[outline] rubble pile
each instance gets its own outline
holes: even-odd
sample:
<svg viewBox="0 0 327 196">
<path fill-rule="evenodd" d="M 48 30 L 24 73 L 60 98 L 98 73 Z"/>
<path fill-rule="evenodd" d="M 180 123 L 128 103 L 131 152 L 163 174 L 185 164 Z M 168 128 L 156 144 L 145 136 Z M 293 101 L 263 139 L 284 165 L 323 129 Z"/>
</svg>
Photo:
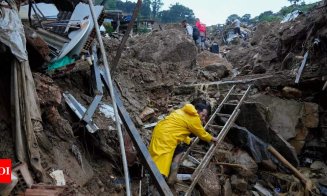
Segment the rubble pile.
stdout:
<svg viewBox="0 0 327 196">
<path fill-rule="evenodd" d="M 134 36 L 129 39 L 127 43 L 126 49 L 123 53 L 115 73 L 115 80 L 117 85 L 121 91 L 124 100 L 128 102 L 127 107 L 137 114 L 148 105 L 164 111 L 166 110 L 170 99 L 173 88 L 182 84 L 191 84 L 203 81 L 214 81 L 226 77 L 230 74 L 232 67 L 230 63 L 219 55 L 211 53 L 207 51 L 198 54 L 197 49 L 192 39 L 187 37 L 183 31 L 178 28 L 173 29 L 167 28 L 167 30 L 155 31 L 148 34 Z M 119 43 L 112 38 L 104 38 L 105 45 L 109 50 L 117 48 Z M 114 51 L 110 54 L 110 59 L 114 59 L 115 53 Z M 126 80 L 126 78 L 131 78 L 131 80 Z"/>
<path fill-rule="evenodd" d="M 166 25 L 149 33 L 132 35 L 128 40 L 119 62 L 113 73 L 113 81 L 119 92 L 123 101 L 145 144 L 149 142 L 153 128 L 157 122 L 171 111 L 196 98 L 205 98 L 215 108 L 219 105 L 233 84 L 237 84 L 236 91 L 243 94 L 249 85 L 253 85 L 249 97 L 242 106 L 238 117 L 206 168 L 193 193 L 203 195 L 240 195 L 311 194 L 327 195 L 327 168 L 326 164 L 327 118 L 326 90 L 327 60 L 327 14 L 326 2 L 305 15 L 301 15 L 294 20 L 280 24 L 276 22 L 258 24 L 250 39 L 222 47 L 225 52 L 221 54 L 198 50 L 193 40 L 177 25 Z M 44 186 L 40 182 L 55 186 L 64 186 L 65 195 L 99 195 L 124 194 L 124 183 L 121 156 L 115 125 L 115 119 L 110 97 L 106 91 L 102 94 L 95 88 L 94 81 L 96 77 L 93 67 L 88 64 L 89 56 L 75 60 L 58 72 L 46 72 L 44 68 L 51 60 L 51 45 L 26 23 L 25 31 L 35 87 L 42 121 L 32 121 L 34 126 L 39 125 L 34 134 L 40 151 L 41 164 L 46 174 L 43 179 L 32 173 L 29 179 L 33 185 L 17 191 L 38 191 Z M 4 67 L 0 74 L 0 90 L 5 93 L 0 94 L 0 133 L 1 137 L 0 156 L 15 159 L 14 137 L 11 131 L 12 123 L 10 117 L 10 76 L 10 68 Z M 124 131 L 125 144 L 134 195 L 138 194 L 139 181 L 143 182 L 144 187 L 152 184 L 146 172 L 142 172 L 142 161 L 129 135 Z M 67 96 L 71 95 L 78 102 L 80 107 L 88 108 L 99 94 L 102 98 L 91 119 L 98 129 L 92 134 L 89 129 L 90 122 L 84 123 L 68 103 Z M 114 58 L 120 43 L 120 37 L 103 37 L 110 63 Z M 216 136 L 227 119 L 223 115 L 214 119 L 215 125 L 207 129 Z M 8 52 L 0 52 L 0 57 L 9 64 Z M 225 112 L 232 112 L 232 102 L 221 108 Z M 202 149 L 195 149 L 202 154 L 208 150 L 209 146 L 204 144 Z M 142 194 L 149 194 L 149 187 L 142 188 Z M 182 168 L 186 178 L 190 169 Z M 301 73 L 300 63 L 306 68 Z M 183 183 L 182 174 L 179 181 Z M 99 56 L 100 64 L 103 59 Z"/>
<path fill-rule="evenodd" d="M 284 23 L 275 22 L 271 23 L 262 23 L 257 26 L 253 36 L 250 40 L 250 42 L 235 46 L 231 46 L 231 52 L 227 54 L 227 59 L 235 66 L 241 68 L 241 72 L 242 74 L 271 72 L 285 70 L 294 70 L 301 62 L 306 51 L 310 51 L 310 60 L 311 66 L 307 69 L 312 70 L 311 77 L 320 75 L 324 73 L 324 66 L 326 62 L 325 55 L 325 44 L 326 34 L 324 33 L 326 30 L 326 16 L 324 13 L 324 7 L 319 7 L 304 15 L 300 15 L 292 21 Z M 318 41 L 321 44 L 317 44 Z"/>
</svg>

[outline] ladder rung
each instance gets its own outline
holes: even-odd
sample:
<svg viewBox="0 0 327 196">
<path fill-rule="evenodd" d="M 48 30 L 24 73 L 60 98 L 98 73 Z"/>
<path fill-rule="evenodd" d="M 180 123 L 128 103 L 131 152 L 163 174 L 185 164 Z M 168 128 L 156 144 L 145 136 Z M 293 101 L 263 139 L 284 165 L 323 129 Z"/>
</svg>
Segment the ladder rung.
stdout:
<svg viewBox="0 0 327 196">
<path fill-rule="evenodd" d="M 216 115 L 223 117 L 230 117 L 232 115 L 228 114 L 218 113 Z"/>
<path fill-rule="evenodd" d="M 200 161 L 194 157 L 190 155 L 188 155 L 188 159 L 192 162 L 198 164 L 202 163 L 200 162 L 202 161 Z"/>
<path fill-rule="evenodd" d="M 237 106 L 237 104 L 235 103 L 229 103 L 227 102 L 222 104 L 227 105 L 232 105 Z"/>
<path fill-rule="evenodd" d="M 214 128 L 221 129 L 225 126 L 217 125 L 208 125 L 208 126 Z"/>
<path fill-rule="evenodd" d="M 223 103 L 224 105 L 228 105 L 237 106 L 239 104 L 229 103 Z"/>
<path fill-rule="evenodd" d="M 182 167 L 184 168 L 188 168 L 194 170 L 195 170 L 197 166 L 194 167 L 186 165 L 181 164 Z"/>
<path fill-rule="evenodd" d="M 199 180 L 201 176 L 203 170 L 209 163 L 215 152 L 218 148 L 219 146 L 218 144 L 222 142 L 225 137 L 228 133 L 228 132 L 233 125 L 240 112 L 240 107 L 249 92 L 250 88 L 251 90 L 251 85 L 249 86 L 244 94 L 231 94 L 231 90 L 233 90 L 235 86 L 235 84 L 229 92 L 228 91 L 228 96 L 226 96 L 222 102 L 218 107 L 218 108 L 215 113 L 215 115 L 228 117 L 228 119 L 226 122 L 224 127 L 217 137 L 218 138 L 216 144 L 212 144 L 206 154 L 201 161 L 199 165 L 195 170 L 192 175 L 192 182 L 189 187 L 187 191 L 185 192 L 185 196 L 190 196 L 192 195 L 192 191 Z M 220 110 L 223 105 L 227 100 L 229 96 L 230 95 L 242 96 L 243 97 L 239 98 L 239 102 L 238 106 L 235 107 L 234 111 L 230 114 L 219 113 Z M 211 116 L 210 120 L 214 119 L 215 116 Z"/>
<path fill-rule="evenodd" d="M 232 93 L 229 95 L 234 96 L 244 96 L 244 94 L 238 93 Z"/>
<path fill-rule="evenodd" d="M 189 151 L 200 154 L 204 154 L 205 156 L 206 152 L 204 152 L 192 149 Z"/>
</svg>

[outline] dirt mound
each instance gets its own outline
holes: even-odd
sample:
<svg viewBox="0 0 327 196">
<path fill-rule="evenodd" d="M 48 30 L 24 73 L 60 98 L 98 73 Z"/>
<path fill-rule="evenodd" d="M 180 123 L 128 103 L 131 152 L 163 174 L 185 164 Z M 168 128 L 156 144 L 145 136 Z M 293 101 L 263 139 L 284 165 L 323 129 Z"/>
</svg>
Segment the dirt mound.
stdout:
<svg viewBox="0 0 327 196">
<path fill-rule="evenodd" d="M 131 38 L 127 43 L 126 49 L 123 53 L 116 72 L 114 75 L 115 80 L 128 107 L 129 111 L 137 115 L 148 105 L 155 108 L 166 110 L 173 87 L 187 83 L 193 83 L 207 80 L 209 76 L 212 80 L 221 78 L 226 76 L 231 66 L 225 59 L 216 54 L 205 51 L 198 55 L 197 49 L 192 39 L 186 36 L 185 32 L 180 29 L 180 27 L 176 25 L 170 28 L 166 28 L 146 34 L 142 34 Z M 205 75 L 197 73 L 206 65 L 220 64 L 223 70 L 217 76 L 217 69 L 213 69 L 207 70 Z M 109 39 L 104 41 L 108 47 L 112 49 L 117 48 L 115 42 L 111 42 Z"/>
<path fill-rule="evenodd" d="M 269 30 L 276 28 L 279 24 L 279 22 L 271 22 L 273 23 L 266 22 L 262 22 L 264 23 L 259 23 L 256 27 L 256 28 L 250 41 L 250 42 L 252 46 L 257 45 L 259 45 L 262 40 L 262 38 L 266 36 L 268 34 L 266 33 L 271 31 Z"/>
<path fill-rule="evenodd" d="M 197 53 L 195 45 L 192 39 L 187 38 L 184 33 L 177 29 L 171 29 L 167 30 L 153 32 L 145 36 L 139 36 L 134 38 L 129 41 L 129 46 L 132 51 L 132 56 L 139 60 L 143 62 L 157 63 L 164 62 L 174 62 L 189 61 L 194 60 Z"/>
<path fill-rule="evenodd" d="M 327 30 L 327 26 L 326 22 L 327 16 L 326 7 L 320 7 L 305 15 L 302 15 L 298 17 L 293 21 L 280 24 L 281 23 L 263 23 L 258 25 L 254 34 L 250 41 L 250 44 L 245 43 L 235 46 L 230 46 L 230 51 L 227 55 L 227 59 L 233 64 L 233 66 L 241 68 L 242 74 L 272 72 L 277 70 L 292 69 L 299 66 L 299 60 L 298 56 L 303 56 L 306 51 L 309 51 L 310 67 L 313 67 L 308 71 L 313 71 L 315 75 L 321 74 L 321 71 L 327 71 L 323 68 L 326 63 L 326 42 L 327 38 L 326 34 Z"/>
</svg>

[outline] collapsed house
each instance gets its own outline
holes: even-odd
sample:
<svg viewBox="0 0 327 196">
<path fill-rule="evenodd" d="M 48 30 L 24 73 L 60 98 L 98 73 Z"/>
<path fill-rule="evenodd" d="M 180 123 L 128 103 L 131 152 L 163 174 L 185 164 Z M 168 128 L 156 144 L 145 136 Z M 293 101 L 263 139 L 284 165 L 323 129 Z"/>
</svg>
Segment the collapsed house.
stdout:
<svg viewBox="0 0 327 196">
<path fill-rule="evenodd" d="M 208 51 L 198 53 L 196 47 L 179 26 L 167 26 L 162 29 L 130 37 L 113 77 L 121 102 L 117 101 L 117 105 L 126 107 L 127 111 L 118 120 L 123 125 L 125 147 L 131 180 L 132 194 L 151 195 L 150 185 L 156 183 L 143 152 L 151 137 L 153 126 L 172 110 L 191 100 L 200 97 L 209 100 L 214 108 L 223 106 L 207 128 L 214 136 L 228 130 L 220 145 L 214 146 L 198 143 L 181 164 L 175 190 L 186 193 L 190 185 L 194 186 L 193 193 L 203 195 L 269 195 L 286 193 L 303 195 L 307 190 L 313 194 L 326 194 L 326 96 L 326 42 L 326 1 L 309 13 L 282 24 L 259 24 L 251 39 L 237 42 L 233 45 L 221 46 L 230 52 L 225 54 L 226 58 Z M 124 194 L 125 188 L 123 170 L 112 100 L 107 91 L 101 90 L 106 83 L 95 83 L 97 76 L 101 76 L 103 60 L 95 51 L 92 55 L 92 42 L 95 38 L 95 32 L 90 15 L 87 4 L 77 3 L 69 11 L 63 10 L 57 5 L 42 9 L 42 5 L 34 4 L 30 16 L 22 14 L 25 31 L 21 29 L 20 20 L 16 13 L 14 24 L 18 24 L 18 42 L 8 40 L 8 35 L 0 36 L 6 50 L 1 52 L 4 62 L 0 86 L 4 92 L 1 96 L 1 139 L 0 156 L 15 160 L 13 170 L 19 173 L 17 185 L 12 190 L 14 194 L 51 191 L 55 194 L 68 195 L 101 195 Z M 108 37 L 103 39 L 110 63 L 120 43 L 119 39 Z M 202 167 L 198 180 L 195 184 L 192 175 L 204 159 L 208 161 Z M 88 120 L 83 119 L 83 115 L 95 101 L 97 106 Z M 246 97 L 236 110 L 240 95 L 246 93 Z M 100 25 L 102 8 L 98 6 L 97 17 Z M 209 150 L 213 148 L 210 159 L 202 158 Z M 232 88 L 233 92 L 229 101 L 223 102 Z M 40 10 L 53 10 L 55 11 L 34 15 Z M 98 61 L 91 60 L 92 69 L 87 59 L 98 56 Z M 26 35 L 28 58 L 24 44 L 24 31 Z M 99 69 L 95 69 L 94 62 L 99 62 Z M 233 111 L 239 111 L 232 121 Z M 22 5 L 20 13 L 27 12 Z M 132 134 L 135 127 L 139 135 Z M 14 10 L 4 9 L 10 13 Z"/>
</svg>

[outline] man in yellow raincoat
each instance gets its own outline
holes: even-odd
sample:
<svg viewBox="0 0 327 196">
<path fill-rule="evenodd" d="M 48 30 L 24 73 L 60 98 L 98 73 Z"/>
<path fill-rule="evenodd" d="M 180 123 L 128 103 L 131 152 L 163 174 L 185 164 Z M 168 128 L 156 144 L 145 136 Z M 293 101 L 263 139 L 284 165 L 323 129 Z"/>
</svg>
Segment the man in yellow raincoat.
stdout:
<svg viewBox="0 0 327 196">
<path fill-rule="evenodd" d="M 172 163 L 173 158 L 177 145 L 183 143 L 190 144 L 191 139 L 188 135 L 192 134 L 207 142 L 213 141 L 217 141 L 217 138 L 213 137 L 206 131 L 202 125 L 207 119 L 210 106 L 202 103 L 198 103 L 194 105 L 188 103 L 182 108 L 174 111 L 164 119 L 159 122 L 154 129 L 149 147 L 149 151 L 152 158 L 159 170 L 162 175 L 168 177 L 171 169 L 177 169 L 178 163 L 181 156 L 180 155 L 178 159 L 174 158 L 173 166 Z"/>
</svg>

